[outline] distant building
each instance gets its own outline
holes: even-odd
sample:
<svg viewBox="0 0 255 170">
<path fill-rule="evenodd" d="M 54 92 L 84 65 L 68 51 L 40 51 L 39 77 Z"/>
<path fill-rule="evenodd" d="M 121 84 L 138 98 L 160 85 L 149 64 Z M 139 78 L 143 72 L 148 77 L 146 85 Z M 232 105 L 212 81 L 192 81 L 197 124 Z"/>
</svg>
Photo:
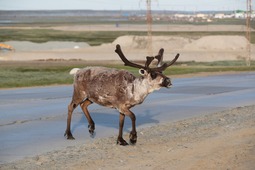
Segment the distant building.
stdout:
<svg viewBox="0 0 255 170">
<path fill-rule="evenodd" d="M 246 11 L 239 11 L 234 13 L 234 18 L 239 19 L 245 19 L 247 16 Z M 252 11 L 251 16 L 251 18 L 255 18 L 255 11 Z"/>
<path fill-rule="evenodd" d="M 196 15 L 197 18 L 207 19 L 208 17 L 208 15 L 206 14 L 199 13 L 197 14 Z"/>
<path fill-rule="evenodd" d="M 236 16 L 233 14 L 227 14 L 229 15 L 225 15 L 224 18 L 234 18 Z"/>
<path fill-rule="evenodd" d="M 246 17 L 246 13 L 244 12 L 235 12 L 234 17 L 234 18 L 241 19 L 245 19 Z"/>
<path fill-rule="evenodd" d="M 217 19 L 221 19 L 225 18 L 225 14 L 221 13 L 217 13 L 219 14 L 215 14 L 214 18 Z"/>
<path fill-rule="evenodd" d="M 174 14 L 174 17 L 179 18 L 187 18 L 191 17 L 191 15 L 183 14 Z"/>
</svg>

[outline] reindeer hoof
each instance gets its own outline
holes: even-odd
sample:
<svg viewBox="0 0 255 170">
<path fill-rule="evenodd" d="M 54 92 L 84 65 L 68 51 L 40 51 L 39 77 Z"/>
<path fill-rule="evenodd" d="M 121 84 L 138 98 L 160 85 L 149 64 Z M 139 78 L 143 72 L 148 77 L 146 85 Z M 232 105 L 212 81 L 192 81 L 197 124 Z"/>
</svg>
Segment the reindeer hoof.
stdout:
<svg viewBox="0 0 255 170">
<path fill-rule="evenodd" d="M 90 135 L 93 137 L 94 135 L 95 126 L 93 125 L 88 125 Z"/>
<path fill-rule="evenodd" d="M 131 132 L 129 137 L 130 139 L 130 143 L 132 144 L 136 144 L 137 140 L 137 133 L 135 132 Z"/>
<path fill-rule="evenodd" d="M 92 137 L 94 134 L 94 130 L 90 130 L 89 128 L 89 132 L 91 135 Z"/>
<path fill-rule="evenodd" d="M 119 145 L 123 146 L 130 145 L 122 138 L 118 138 L 117 143 Z"/>
<path fill-rule="evenodd" d="M 135 139 L 130 139 L 130 143 L 134 145 L 135 143 L 136 145 L 137 140 Z"/>
<path fill-rule="evenodd" d="M 67 136 L 67 139 L 70 140 L 74 140 L 76 139 L 72 136 Z"/>
<path fill-rule="evenodd" d="M 67 139 L 70 140 L 74 140 L 75 139 L 71 133 L 72 132 L 65 132 L 64 137 L 65 135 Z"/>
</svg>

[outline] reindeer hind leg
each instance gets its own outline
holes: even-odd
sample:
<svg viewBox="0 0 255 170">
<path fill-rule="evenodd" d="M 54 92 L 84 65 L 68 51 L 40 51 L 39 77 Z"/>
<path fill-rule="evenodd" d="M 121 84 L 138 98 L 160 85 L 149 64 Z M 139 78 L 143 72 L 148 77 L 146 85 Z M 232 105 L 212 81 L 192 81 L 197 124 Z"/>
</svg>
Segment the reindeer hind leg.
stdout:
<svg viewBox="0 0 255 170">
<path fill-rule="evenodd" d="M 91 104 L 93 103 L 89 100 L 87 99 L 82 103 L 80 105 L 81 109 L 83 110 L 84 114 L 88 121 L 89 125 L 88 124 L 89 132 L 91 135 L 92 136 L 94 135 L 95 125 L 95 124 L 92 118 L 91 117 L 89 112 L 88 111 L 87 107 Z"/>
<path fill-rule="evenodd" d="M 68 110 L 67 125 L 66 130 L 64 136 L 66 136 L 68 140 L 69 139 L 75 139 L 72 134 L 70 129 L 71 125 L 71 121 L 73 110 L 77 107 L 77 103 L 76 105 L 73 100 L 72 100 L 70 104 L 68 106 Z"/>
<path fill-rule="evenodd" d="M 71 128 L 71 124 L 72 114 L 75 108 L 81 103 L 82 103 L 83 99 L 86 98 L 85 93 L 83 93 L 76 88 L 78 87 L 74 87 L 73 95 L 71 103 L 68 106 L 68 110 L 67 125 L 66 130 L 64 136 L 66 136 L 68 140 L 69 139 L 75 139 L 72 134 L 70 128 Z"/>
</svg>

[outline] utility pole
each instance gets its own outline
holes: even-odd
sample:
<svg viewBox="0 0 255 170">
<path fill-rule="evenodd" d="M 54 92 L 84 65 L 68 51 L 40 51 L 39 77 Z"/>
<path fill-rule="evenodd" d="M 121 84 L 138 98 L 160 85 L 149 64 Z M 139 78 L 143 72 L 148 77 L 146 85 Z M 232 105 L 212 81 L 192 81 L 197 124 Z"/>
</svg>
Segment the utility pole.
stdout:
<svg viewBox="0 0 255 170">
<path fill-rule="evenodd" d="M 147 14 L 146 12 L 147 16 L 146 14 L 147 18 L 147 34 L 148 38 L 147 43 L 147 50 L 148 56 L 152 56 L 153 55 L 152 42 L 152 21 L 151 6 L 151 0 L 146 0 L 147 8 Z"/>
<path fill-rule="evenodd" d="M 248 66 L 250 66 L 251 54 L 251 33 L 250 35 L 251 31 L 251 24 L 250 26 L 251 18 L 252 8 L 252 4 L 251 0 L 247 0 L 246 6 L 247 4 L 246 17 L 246 34 L 247 42 L 246 47 L 247 51 L 246 64 Z"/>
</svg>

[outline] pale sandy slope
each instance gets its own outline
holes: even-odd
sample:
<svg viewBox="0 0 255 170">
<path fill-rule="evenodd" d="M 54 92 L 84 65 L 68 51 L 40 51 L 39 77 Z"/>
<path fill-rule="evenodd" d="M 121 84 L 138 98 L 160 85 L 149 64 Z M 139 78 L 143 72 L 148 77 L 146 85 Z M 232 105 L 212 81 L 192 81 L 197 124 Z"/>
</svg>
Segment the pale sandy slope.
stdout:
<svg viewBox="0 0 255 170">
<path fill-rule="evenodd" d="M 94 60 L 119 60 L 118 56 L 114 52 L 116 44 L 121 44 L 124 53 L 130 60 L 145 60 L 145 58 L 148 54 L 147 45 L 148 40 L 146 36 L 129 36 L 121 36 L 111 43 L 101 45 L 92 47 L 85 43 L 65 42 L 50 42 L 38 44 L 29 42 L 4 42 L 13 46 L 16 50 L 13 52 L 0 52 L 0 60 L 40 60 L 63 59 L 67 60 L 71 59 Z M 231 60 L 236 60 L 245 59 L 247 56 L 247 39 L 243 36 L 214 36 L 194 37 L 188 36 L 184 37 L 174 36 L 152 36 L 153 55 L 156 55 L 160 48 L 164 48 L 166 52 L 164 56 L 165 60 L 170 60 L 178 53 L 182 54 L 178 61 L 208 61 Z M 255 45 L 251 45 L 251 59 L 255 60 Z"/>
</svg>

